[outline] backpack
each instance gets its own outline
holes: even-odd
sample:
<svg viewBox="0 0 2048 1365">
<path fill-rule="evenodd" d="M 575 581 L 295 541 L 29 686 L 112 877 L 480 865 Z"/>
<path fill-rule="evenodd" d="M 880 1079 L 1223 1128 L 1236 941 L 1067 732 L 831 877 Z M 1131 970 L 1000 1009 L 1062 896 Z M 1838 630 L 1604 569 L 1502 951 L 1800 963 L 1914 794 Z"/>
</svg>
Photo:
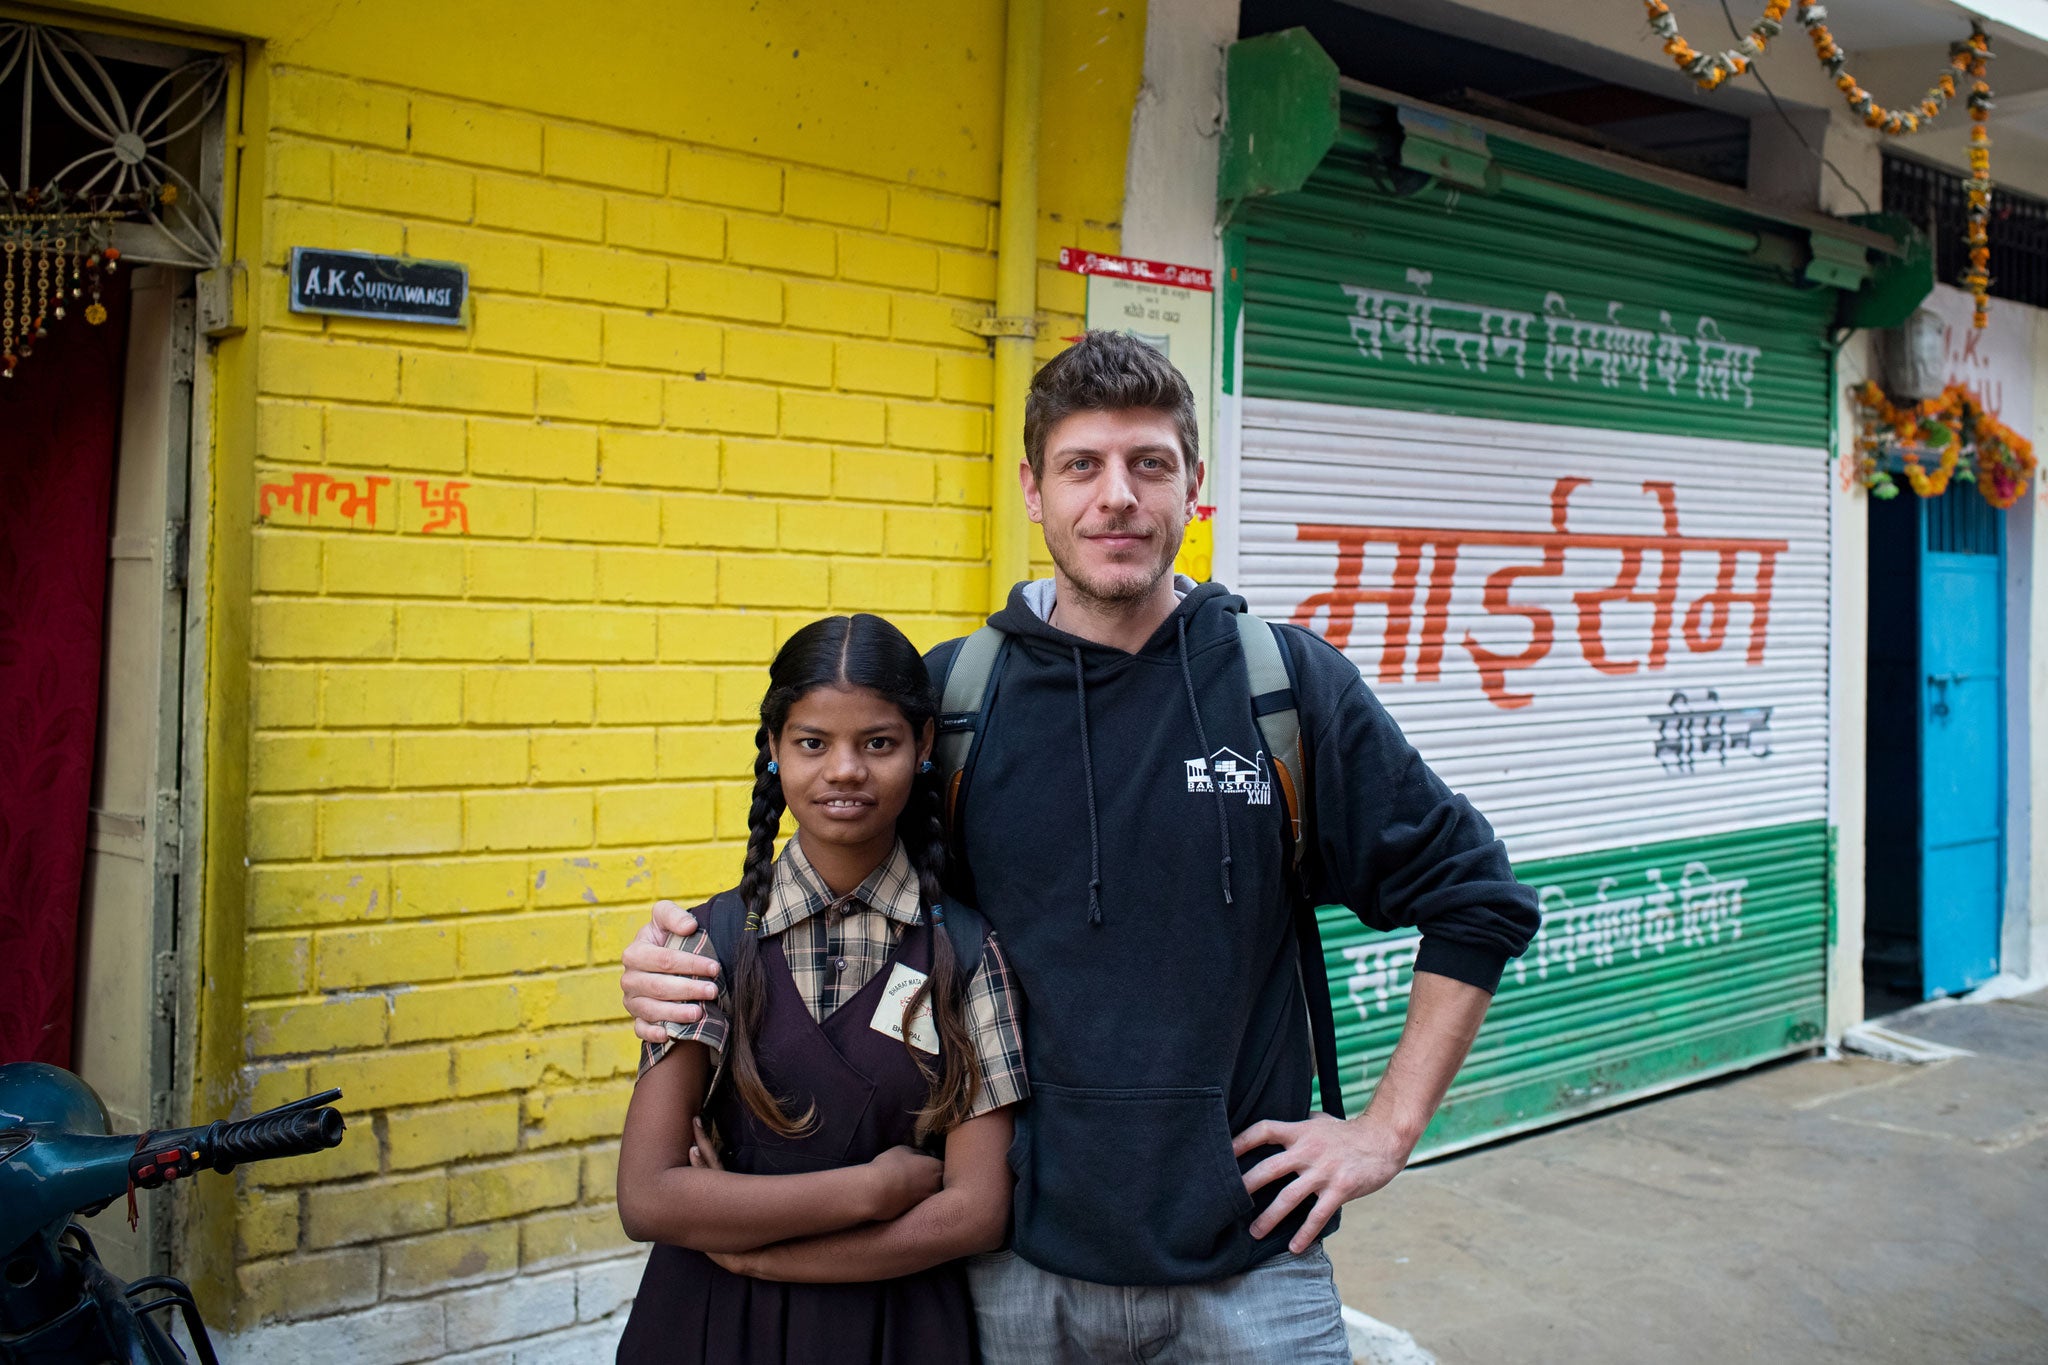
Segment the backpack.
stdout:
<svg viewBox="0 0 2048 1365">
<path fill-rule="evenodd" d="M 1245 611 L 1234 616 L 1248 673 L 1250 706 L 1282 794 L 1289 850 L 1288 892 L 1299 953 L 1298 971 L 1307 1001 L 1316 1072 L 1324 1111 L 1342 1120 L 1345 1110 L 1337 1065 L 1334 1018 L 1316 910 L 1300 884 L 1306 822 L 1305 752 L 1289 662 L 1274 626 Z M 963 639 L 945 676 L 933 759 L 942 783 L 948 837 L 957 840 L 958 818 L 1011 638 L 993 625 L 984 625 Z"/>
</svg>

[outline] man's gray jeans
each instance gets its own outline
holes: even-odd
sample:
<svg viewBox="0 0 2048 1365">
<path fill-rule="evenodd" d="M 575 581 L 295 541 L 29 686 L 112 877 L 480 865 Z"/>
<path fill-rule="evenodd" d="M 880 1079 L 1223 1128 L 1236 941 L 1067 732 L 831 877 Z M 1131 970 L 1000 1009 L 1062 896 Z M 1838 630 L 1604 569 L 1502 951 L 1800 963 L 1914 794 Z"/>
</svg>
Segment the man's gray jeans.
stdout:
<svg viewBox="0 0 2048 1365">
<path fill-rule="evenodd" d="M 1330 1263 L 1319 1243 L 1304 1255 L 1281 1255 L 1239 1275 L 1198 1285 L 1138 1287 L 1107 1286 L 1051 1274 L 1007 1251 L 971 1258 L 968 1266 L 983 1365 L 1092 1365 L 1096 1362 L 1170 1362 L 1174 1365 L 1350 1365 L 1351 1359 Z"/>
</svg>

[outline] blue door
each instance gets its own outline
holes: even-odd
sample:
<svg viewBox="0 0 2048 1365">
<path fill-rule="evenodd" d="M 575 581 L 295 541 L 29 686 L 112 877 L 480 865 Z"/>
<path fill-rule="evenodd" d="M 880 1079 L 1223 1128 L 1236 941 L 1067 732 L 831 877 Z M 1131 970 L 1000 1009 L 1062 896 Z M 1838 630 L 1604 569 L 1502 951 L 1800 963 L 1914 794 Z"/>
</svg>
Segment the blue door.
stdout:
<svg viewBox="0 0 2048 1365">
<path fill-rule="evenodd" d="M 1921 501 L 1920 655 L 1923 677 L 1921 710 L 1921 963 L 1924 995 L 1956 994 L 1985 982 L 1998 972 L 2004 860 L 2003 666 L 2003 517 L 1968 486 L 1957 484 L 1947 495 Z"/>
</svg>

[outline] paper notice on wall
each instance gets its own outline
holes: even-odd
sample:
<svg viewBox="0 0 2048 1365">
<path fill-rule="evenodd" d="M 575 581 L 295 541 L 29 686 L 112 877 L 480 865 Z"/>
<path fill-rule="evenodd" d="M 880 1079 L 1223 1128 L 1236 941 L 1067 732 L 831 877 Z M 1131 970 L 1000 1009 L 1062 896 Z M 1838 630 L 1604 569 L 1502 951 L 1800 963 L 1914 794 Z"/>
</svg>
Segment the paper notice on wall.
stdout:
<svg viewBox="0 0 2048 1365">
<path fill-rule="evenodd" d="M 1086 326 L 1091 330 L 1124 331 L 1162 352 L 1185 377 L 1195 396 L 1201 456 L 1206 462 L 1212 449 L 1213 383 L 1213 276 L 1207 269 L 1105 255 L 1064 247 L 1059 255 L 1061 268 L 1087 276 Z M 1209 579 L 1212 564 L 1211 481 L 1206 476 L 1198 500 L 1203 511 L 1189 528 L 1175 569 L 1199 581 Z"/>
</svg>

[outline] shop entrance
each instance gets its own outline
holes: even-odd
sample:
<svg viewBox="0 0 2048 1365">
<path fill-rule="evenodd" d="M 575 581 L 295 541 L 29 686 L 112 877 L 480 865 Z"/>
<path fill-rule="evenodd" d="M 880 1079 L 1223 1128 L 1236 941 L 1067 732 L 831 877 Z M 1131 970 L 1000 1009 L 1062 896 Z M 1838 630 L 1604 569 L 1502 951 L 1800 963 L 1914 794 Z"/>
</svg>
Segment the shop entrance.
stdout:
<svg viewBox="0 0 2048 1365">
<path fill-rule="evenodd" d="M 2004 856 L 2003 517 L 1971 489 L 1961 485 L 1934 499 L 1906 497 L 1871 503 L 1868 909 L 1865 966 L 1866 1006 L 1871 1015 L 1936 996 L 1960 994 L 1998 973 Z"/>
</svg>

